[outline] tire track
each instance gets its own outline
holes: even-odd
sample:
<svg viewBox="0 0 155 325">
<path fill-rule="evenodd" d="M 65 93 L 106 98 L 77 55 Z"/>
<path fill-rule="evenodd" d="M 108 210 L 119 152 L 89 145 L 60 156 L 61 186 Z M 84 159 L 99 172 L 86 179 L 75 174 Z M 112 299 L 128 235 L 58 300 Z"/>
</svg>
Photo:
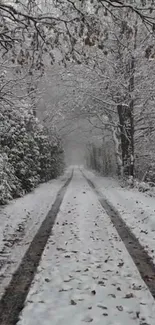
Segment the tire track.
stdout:
<svg viewBox="0 0 155 325">
<path fill-rule="evenodd" d="M 94 183 L 84 174 L 82 170 L 81 171 L 82 174 L 96 194 L 100 203 L 104 209 L 107 213 L 116 229 L 120 237 L 124 243 L 138 270 L 143 280 L 146 284 L 154 299 L 155 299 L 155 266 L 151 258 L 145 250 L 143 246 L 140 244 L 138 240 L 124 221 L 121 217 L 119 213 L 108 201 L 103 195 L 96 187 Z"/>
<path fill-rule="evenodd" d="M 0 302 L 0 325 L 14 325 L 17 323 L 19 315 L 24 306 L 24 303 L 26 298 L 40 260 L 45 246 L 49 237 L 61 204 L 68 186 L 73 176 L 73 170 L 71 175 L 59 191 L 55 200 L 55 201 L 43 222 L 25 254 L 18 268 L 14 274 L 13 273 L 12 279 L 9 285 L 6 289 L 4 294 Z"/>
</svg>

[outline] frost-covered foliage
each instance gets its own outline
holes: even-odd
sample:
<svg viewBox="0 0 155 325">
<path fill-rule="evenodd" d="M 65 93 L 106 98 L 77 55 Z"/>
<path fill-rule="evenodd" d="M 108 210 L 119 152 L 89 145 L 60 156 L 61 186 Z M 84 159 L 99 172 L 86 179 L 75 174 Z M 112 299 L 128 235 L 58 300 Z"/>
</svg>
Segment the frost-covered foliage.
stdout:
<svg viewBox="0 0 155 325">
<path fill-rule="evenodd" d="M 11 107 L 2 107 L 0 111 L 0 187 L 0 203 L 5 204 L 9 200 L 20 196 L 30 191 L 41 182 L 47 181 L 57 176 L 62 172 L 63 166 L 63 151 L 60 139 L 58 137 L 55 131 L 48 132 L 39 122 L 31 110 L 24 105 L 19 110 Z"/>
</svg>

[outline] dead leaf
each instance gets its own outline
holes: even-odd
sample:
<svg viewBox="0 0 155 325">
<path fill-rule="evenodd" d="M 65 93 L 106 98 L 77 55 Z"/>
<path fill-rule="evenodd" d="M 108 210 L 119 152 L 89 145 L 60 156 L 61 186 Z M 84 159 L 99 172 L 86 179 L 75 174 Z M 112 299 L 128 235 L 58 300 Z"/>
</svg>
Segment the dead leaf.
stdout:
<svg viewBox="0 0 155 325">
<path fill-rule="evenodd" d="M 71 298 L 70 304 L 73 305 L 77 305 L 77 303 L 72 299 Z"/>
<path fill-rule="evenodd" d="M 125 295 L 127 296 L 123 297 L 127 299 L 133 298 L 134 298 L 134 297 L 133 293 L 129 293 Z"/>
<path fill-rule="evenodd" d="M 116 295 L 114 294 L 110 294 L 107 296 L 110 296 L 114 298 L 116 298 Z"/>
<path fill-rule="evenodd" d="M 109 255 L 106 260 L 103 262 L 107 263 L 110 257 Z"/>
<path fill-rule="evenodd" d="M 118 267 L 122 267 L 124 264 L 124 262 L 119 262 Z"/>
<path fill-rule="evenodd" d="M 57 247 L 58 252 L 59 251 L 61 251 L 65 252 L 66 250 L 66 249 L 59 247 L 61 248 Z"/>
<path fill-rule="evenodd" d="M 123 311 L 123 307 L 120 305 L 121 306 L 116 306 L 116 307 L 119 311 Z"/>
<path fill-rule="evenodd" d="M 64 282 L 67 283 L 71 281 L 72 281 L 72 276 L 71 278 L 65 279 Z"/>
<path fill-rule="evenodd" d="M 121 291 L 121 288 L 119 287 L 116 288 L 118 289 L 116 290 Z"/>
<path fill-rule="evenodd" d="M 65 289 L 61 288 L 63 289 L 59 289 L 59 292 L 65 292 L 69 290 Z"/>
<path fill-rule="evenodd" d="M 138 310 L 136 313 L 137 318 L 139 319 L 140 313 Z"/>
<path fill-rule="evenodd" d="M 102 286 L 106 286 L 105 285 L 104 281 L 100 280 L 99 282 L 98 280 L 98 284 Z"/>
<path fill-rule="evenodd" d="M 142 286 L 140 285 L 136 286 L 134 283 L 132 287 L 133 290 L 138 290 L 136 291 L 142 290 Z"/>
<path fill-rule="evenodd" d="M 105 310 L 109 309 L 105 306 L 99 304 L 98 306 L 97 304 L 97 307 Z"/>
<path fill-rule="evenodd" d="M 139 232 L 143 233 L 148 234 L 148 231 L 142 230 Z"/>
</svg>

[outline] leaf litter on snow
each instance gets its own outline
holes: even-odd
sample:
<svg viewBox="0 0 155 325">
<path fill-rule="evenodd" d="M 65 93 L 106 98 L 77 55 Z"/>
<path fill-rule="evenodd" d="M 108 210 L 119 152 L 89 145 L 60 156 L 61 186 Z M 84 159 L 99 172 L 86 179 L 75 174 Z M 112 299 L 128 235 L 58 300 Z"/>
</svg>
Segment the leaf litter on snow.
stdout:
<svg viewBox="0 0 155 325">
<path fill-rule="evenodd" d="M 52 325 L 80 325 L 83 323 L 91 323 L 95 325 L 106 325 L 110 324 L 131 325 L 154 325 L 155 313 L 155 303 L 150 293 L 141 278 L 134 264 L 125 247 L 113 227 L 109 218 L 103 209 L 99 206 L 97 198 L 92 191 L 87 192 L 83 199 L 81 190 L 87 182 L 77 173 L 68 189 L 60 211 L 58 215 L 58 220 L 59 224 L 55 224 L 53 231 L 52 237 L 56 245 L 51 245 L 50 240 L 48 242 L 49 249 L 45 249 L 40 265 L 42 271 L 36 275 L 27 298 L 26 304 L 21 314 L 17 325 L 50 325 L 52 320 Z M 72 223 L 71 227 L 67 227 L 62 226 L 65 213 L 68 214 L 68 208 L 67 203 L 76 195 L 77 198 L 77 215 L 69 215 L 68 223 Z M 65 258 L 65 252 L 56 249 L 58 248 L 66 248 L 65 242 L 67 242 L 67 254 L 71 258 Z M 99 227 L 94 227 L 94 215 L 99 215 L 98 222 Z M 78 230 L 79 241 L 75 240 L 74 234 L 76 231 L 76 227 Z M 94 235 L 98 240 L 91 239 L 92 230 Z M 42 281 L 43 278 L 48 278 L 50 282 Z M 38 304 L 41 300 L 45 302 L 44 304 Z M 62 227 L 65 231 L 62 237 Z M 65 279 L 72 280 L 65 283 Z M 33 300 L 31 304 L 27 300 Z M 141 290 L 136 290 L 136 288 L 141 288 Z M 71 252 L 76 250 L 78 253 Z M 74 190 L 78 188 L 75 194 Z"/>
<path fill-rule="evenodd" d="M 28 247 L 42 223 L 55 200 L 57 193 L 62 186 L 61 178 L 57 180 L 53 180 L 47 183 L 42 184 L 31 193 L 26 195 L 23 197 L 12 201 L 7 205 L 0 209 L 0 251 L 5 251 L 5 259 L 0 253 L 0 261 L 2 258 L 3 263 L 0 262 L 1 269 L 0 272 L 0 296 L 2 295 L 9 283 L 11 279 L 12 275 L 18 267 Z M 68 172 L 65 174 L 68 175 Z"/>
<path fill-rule="evenodd" d="M 155 201 L 154 197 L 150 197 L 145 193 L 139 192 L 136 188 L 130 189 L 126 188 L 122 188 L 117 180 L 111 178 L 98 176 L 93 173 L 89 171 L 84 171 L 87 177 L 91 179 L 96 186 L 97 189 L 101 192 L 108 202 L 112 204 L 115 209 L 120 213 L 121 217 L 125 221 L 127 225 L 138 239 L 140 243 L 146 250 L 155 263 L 155 250 L 153 249 L 155 242 L 155 220 L 154 216 L 155 208 Z"/>
</svg>

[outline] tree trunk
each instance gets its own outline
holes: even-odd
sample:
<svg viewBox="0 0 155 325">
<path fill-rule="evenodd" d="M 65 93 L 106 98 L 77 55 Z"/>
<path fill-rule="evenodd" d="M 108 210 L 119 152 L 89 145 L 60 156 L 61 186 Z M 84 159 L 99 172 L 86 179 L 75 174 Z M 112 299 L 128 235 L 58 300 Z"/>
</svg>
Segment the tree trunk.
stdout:
<svg viewBox="0 0 155 325">
<path fill-rule="evenodd" d="M 112 134 L 114 145 L 115 155 L 116 157 L 117 171 L 118 176 L 123 176 L 123 165 L 121 151 L 121 133 L 119 131 L 118 127 L 113 127 L 112 130 Z"/>
<path fill-rule="evenodd" d="M 133 104 L 133 100 L 131 100 L 129 106 L 119 105 L 117 106 L 118 116 L 119 116 L 120 132 L 121 142 L 122 156 L 123 174 L 126 176 L 134 176 L 134 127 L 133 110 L 134 106 Z"/>
<path fill-rule="evenodd" d="M 130 176 L 134 176 L 134 101 L 132 95 L 132 93 L 134 89 L 134 58 L 132 55 L 131 60 L 129 64 L 130 66 L 130 71 L 129 88 L 129 95 L 130 99 L 129 106 L 129 111 L 130 129 L 130 143 L 129 147 L 130 161 L 130 167 L 129 174 Z"/>
</svg>

